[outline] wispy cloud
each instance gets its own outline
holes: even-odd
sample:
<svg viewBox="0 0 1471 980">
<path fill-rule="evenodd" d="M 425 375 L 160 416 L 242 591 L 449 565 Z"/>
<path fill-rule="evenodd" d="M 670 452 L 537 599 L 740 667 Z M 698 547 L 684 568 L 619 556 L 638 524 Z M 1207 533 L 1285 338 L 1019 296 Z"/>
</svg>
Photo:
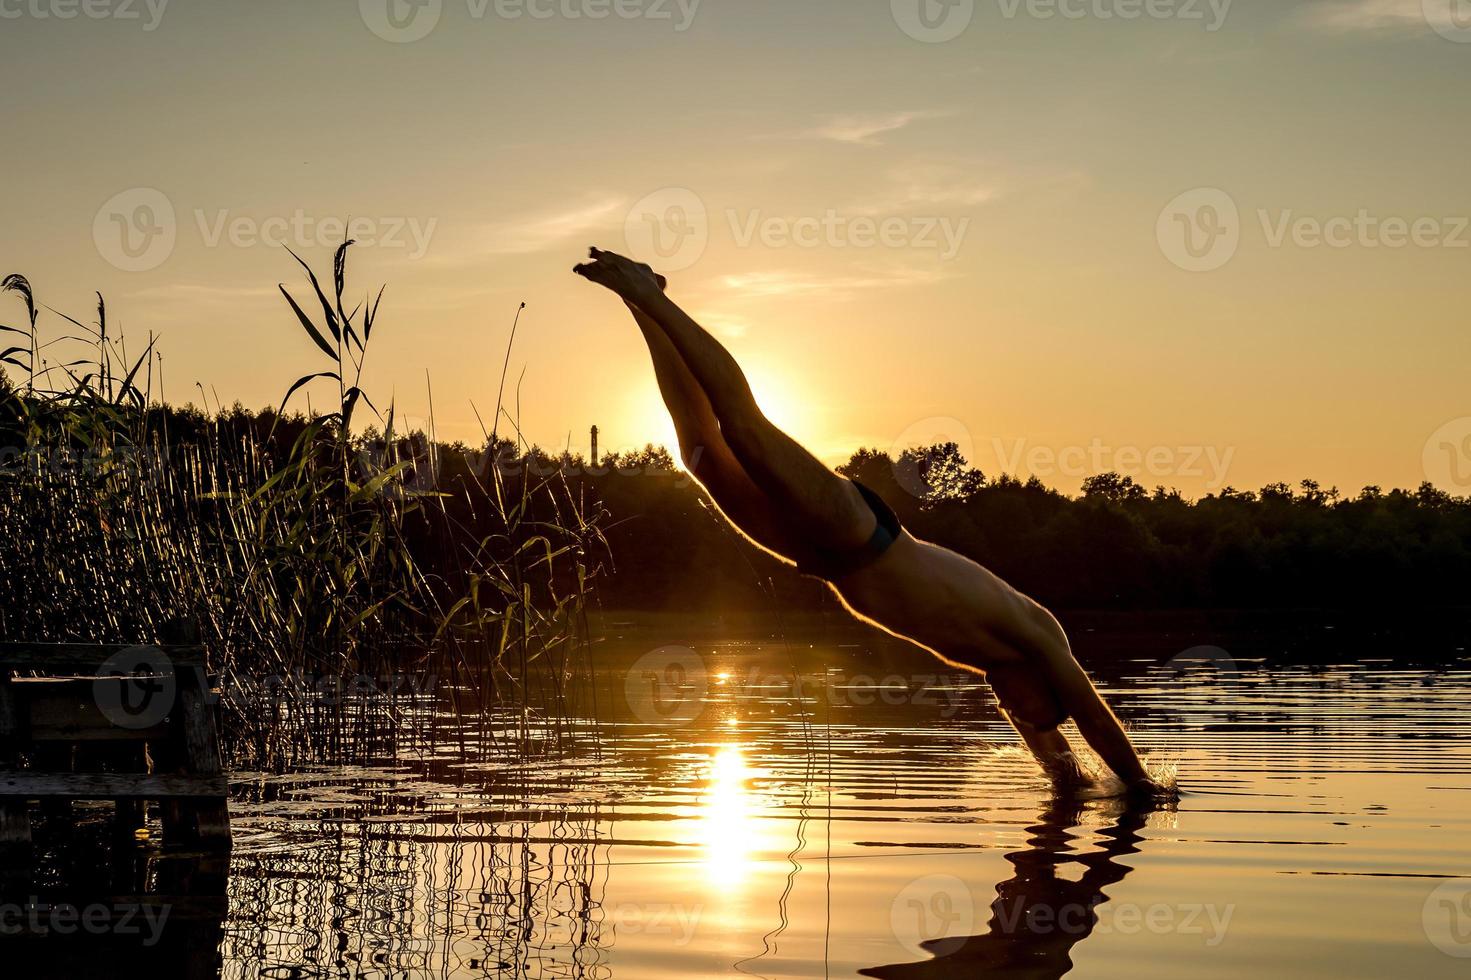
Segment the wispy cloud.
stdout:
<svg viewBox="0 0 1471 980">
<path fill-rule="evenodd" d="M 878 184 L 861 199 L 850 203 L 848 210 L 855 214 L 877 215 L 902 214 L 945 215 L 958 216 L 1004 197 L 1024 194 L 1071 195 L 1090 184 L 1092 179 L 1084 172 L 1074 169 L 1058 169 L 1050 164 L 1027 164 L 990 159 L 951 159 L 929 157 L 912 159 L 888 171 L 882 184 Z"/>
<path fill-rule="evenodd" d="M 1353 34 L 1381 34 L 1425 30 L 1429 25 L 1422 0 L 1319 0 L 1305 7 L 1299 17 L 1304 26 L 1324 33 Z"/>
<path fill-rule="evenodd" d="M 539 253 L 565 244 L 576 237 L 609 230 L 621 224 L 626 214 L 627 202 L 624 198 L 604 197 L 570 209 L 564 208 L 485 225 L 458 251 L 460 260 L 472 259 L 487 255 L 518 255 Z"/>
<path fill-rule="evenodd" d="M 944 117 L 952 113 L 936 110 L 898 112 L 883 114 L 857 114 L 832 117 L 802 134 L 805 137 L 859 145 L 873 146 L 882 144 L 880 137 L 905 128 L 917 121 Z"/>
<path fill-rule="evenodd" d="M 877 289 L 927 284 L 950 278 L 947 274 L 935 271 L 912 269 L 897 269 L 863 275 L 829 276 L 793 271 L 764 270 L 721 276 L 715 284 L 726 292 L 739 294 L 745 298 L 797 298 L 817 295 L 827 299 L 847 299 L 860 292 Z"/>
<path fill-rule="evenodd" d="M 979 165 L 963 165 L 930 161 L 915 161 L 889 171 L 887 188 L 853 207 L 857 213 L 882 214 L 942 208 L 959 209 L 977 206 L 993 200 L 1004 192 L 1003 182 L 992 169 Z"/>
</svg>

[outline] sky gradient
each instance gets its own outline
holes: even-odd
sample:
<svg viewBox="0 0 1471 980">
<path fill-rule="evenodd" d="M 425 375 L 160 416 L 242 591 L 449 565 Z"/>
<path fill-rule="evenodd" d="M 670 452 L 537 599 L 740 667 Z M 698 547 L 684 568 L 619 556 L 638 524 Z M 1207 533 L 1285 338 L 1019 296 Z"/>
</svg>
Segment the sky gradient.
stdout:
<svg viewBox="0 0 1471 980">
<path fill-rule="evenodd" d="M 924 21 L 906 0 L 490 2 L 173 3 L 0 0 L 0 68 L 10 94 L 0 271 L 27 274 L 41 302 L 81 318 L 103 292 L 112 317 L 136 338 L 160 334 L 169 400 L 199 402 L 198 380 L 227 404 L 268 405 L 321 361 L 275 290 L 303 284 L 280 239 L 324 271 L 345 218 L 365 240 L 350 261 L 350 292 L 388 284 L 369 362 L 369 390 L 412 419 L 428 416 L 428 371 L 439 437 L 479 440 L 472 402 L 488 420 L 512 315 L 527 302 L 512 358 L 525 434 L 545 447 L 586 449 L 588 425 L 599 424 L 605 449 L 670 439 L 638 331 L 615 299 L 569 273 L 588 244 L 629 251 L 671 271 L 671 293 L 732 347 L 770 414 L 831 463 L 857 448 L 954 437 L 985 472 L 1035 473 L 1070 492 L 1092 471 L 1114 468 L 1191 494 L 1311 477 L 1353 493 L 1367 483 L 1471 492 L 1471 331 L 1467 331 L 1471 134 L 1464 102 L 1471 71 L 1471 4 L 1449 0 L 1223 0 L 931 3 Z M 0 322 L 22 319 L 12 297 Z"/>
</svg>

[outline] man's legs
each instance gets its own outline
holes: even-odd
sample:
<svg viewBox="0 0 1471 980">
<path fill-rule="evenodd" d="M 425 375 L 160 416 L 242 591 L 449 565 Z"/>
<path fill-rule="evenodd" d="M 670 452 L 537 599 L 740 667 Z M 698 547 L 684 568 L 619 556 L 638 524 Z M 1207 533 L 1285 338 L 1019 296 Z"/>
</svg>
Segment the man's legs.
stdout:
<svg viewBox="0 0 1471 980">
<path fill-rule="evenodd" d="M 660 391 L 675 427 L 681 459 L 706 489 L 727 518 L 755 542 L 770 551 L 786 557 L 797 550 L 790 533 L 776 517 L 771 501 L 751 478 L 726 443 L 710 401 L 661 328 L 634 305 L 628 304 L 648 346 Z"/>
<path fill-rule="evenodd" d="M 866 544 L 876 526 L 876 518 L 851 483 L 841 478 L 763 416 L 739 365 L 721 344 L 665 296 L 652 270 L 628 259 L 594 249 L 592 263 L 577 267 L 579 273 L 614 290 L 632 307 L 642 312 L 667 339 L 705 396 L 719 424 L 721 436 L 747 475 L 769 500 L 776 524 L 802 530 L 803 550 L 846 551 Z M 806 555 L 787 551 L 787 557 L 800 558 Z"/>
</svg>

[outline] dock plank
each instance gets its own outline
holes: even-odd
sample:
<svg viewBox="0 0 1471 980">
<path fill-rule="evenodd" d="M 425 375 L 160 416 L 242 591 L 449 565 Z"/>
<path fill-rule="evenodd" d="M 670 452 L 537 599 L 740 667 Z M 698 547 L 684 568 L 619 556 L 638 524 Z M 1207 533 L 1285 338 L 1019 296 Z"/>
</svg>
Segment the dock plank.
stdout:
<svg viewBox="0 0 1471 980">
<path fill-rule="evenodd" d="M 205 665 L 204 647 L 194 644 L 121 644 L 61 643 L 9 643 L 0 643 L 0 669 L 50 671 L 83 669 L 92 674 L 114 655 L 131 650 L 159 650 L 174 667 L 196 667 Z"/>
<path fill-rule="evenodd" d="M 228 790 L 228 779 L 222 775 L 188 775 L 184 774 L 150 775 L 115 773 L 63 773 L 0 771 L 0 797 L 42 798 L 53 797 L 77 799 L 88 798 L 136 798 L 161 799 L 185 797 L 190 798 L 224 798 Z"/>
</svg>

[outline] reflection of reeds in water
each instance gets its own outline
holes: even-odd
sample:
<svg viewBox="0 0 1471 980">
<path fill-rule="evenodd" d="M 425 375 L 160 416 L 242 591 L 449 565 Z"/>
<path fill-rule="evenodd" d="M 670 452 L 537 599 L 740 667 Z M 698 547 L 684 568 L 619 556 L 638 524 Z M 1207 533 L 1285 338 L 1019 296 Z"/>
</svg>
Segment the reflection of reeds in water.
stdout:
<svg viewBox="0 0 1471 980">
<path fill-rule="evenodd" d="M 459 823 L 452 820 L 373 819 L 309 829 L 298 842 L 256 853 L 236 854 L 231 877 L 229 912 L 224 943 L 225 977 L 370 972 L 374 975 L 417 976 L 607 977 L 604 961 L 611 938 L 602 928 L 601 894 L 606 881 L 606 845 L 597 842 L 597 824 L 606 817 L 595 808 L 563 807 L 553 814 L 504 823 Z"/>
<path fill-rule="evenodd" d="M 561 477 L 510 466 L 521 444 L 488 436 L 484 453 L 461 448 L 449 459 L 429 434 L 396 432 L 393 405 L 380 414 L 360 384 L 379 307 L 376 297 L 357 304 L 345 297 L 345 243 L 324 286 L 305 264 L 312 294 L 304 304 L 286 294 L 291 309 L 320 360 L 287 391 L 332 386 L 332 409 L 303 417 L 264 412 L 178 410 L 163 405 L 163 362 L 152 341 L 131 353 L 99 302 L 95 325 L 67 318 L 68 330 L 43 343 L 29 282 L 15 275 L 3 282 L 25 308 L 25 322 L 0 331 L 10 377 L 0 376 L 0 525 L 0 631 L 5 639 L 136 643 L 199 637 L 221 679 L 227 745 L 236 763 L 277 768 L 309 759 L 382 759 L 395 753 L 401 740 L 427 741 L 427 706 L 434 695 L 447 695 L 483 744 L 511 739 L 527 752 L 560 747 L 568 731 L 531 724 L 540 711 L 559 718 L 585 633 L 581 613 L 598 531 Z M 510 728 L 480 721 L 509 705 L 522 720 Z M 364 433 L 353 419 L 374 411 L 376 427 Z"/>
</svg>

